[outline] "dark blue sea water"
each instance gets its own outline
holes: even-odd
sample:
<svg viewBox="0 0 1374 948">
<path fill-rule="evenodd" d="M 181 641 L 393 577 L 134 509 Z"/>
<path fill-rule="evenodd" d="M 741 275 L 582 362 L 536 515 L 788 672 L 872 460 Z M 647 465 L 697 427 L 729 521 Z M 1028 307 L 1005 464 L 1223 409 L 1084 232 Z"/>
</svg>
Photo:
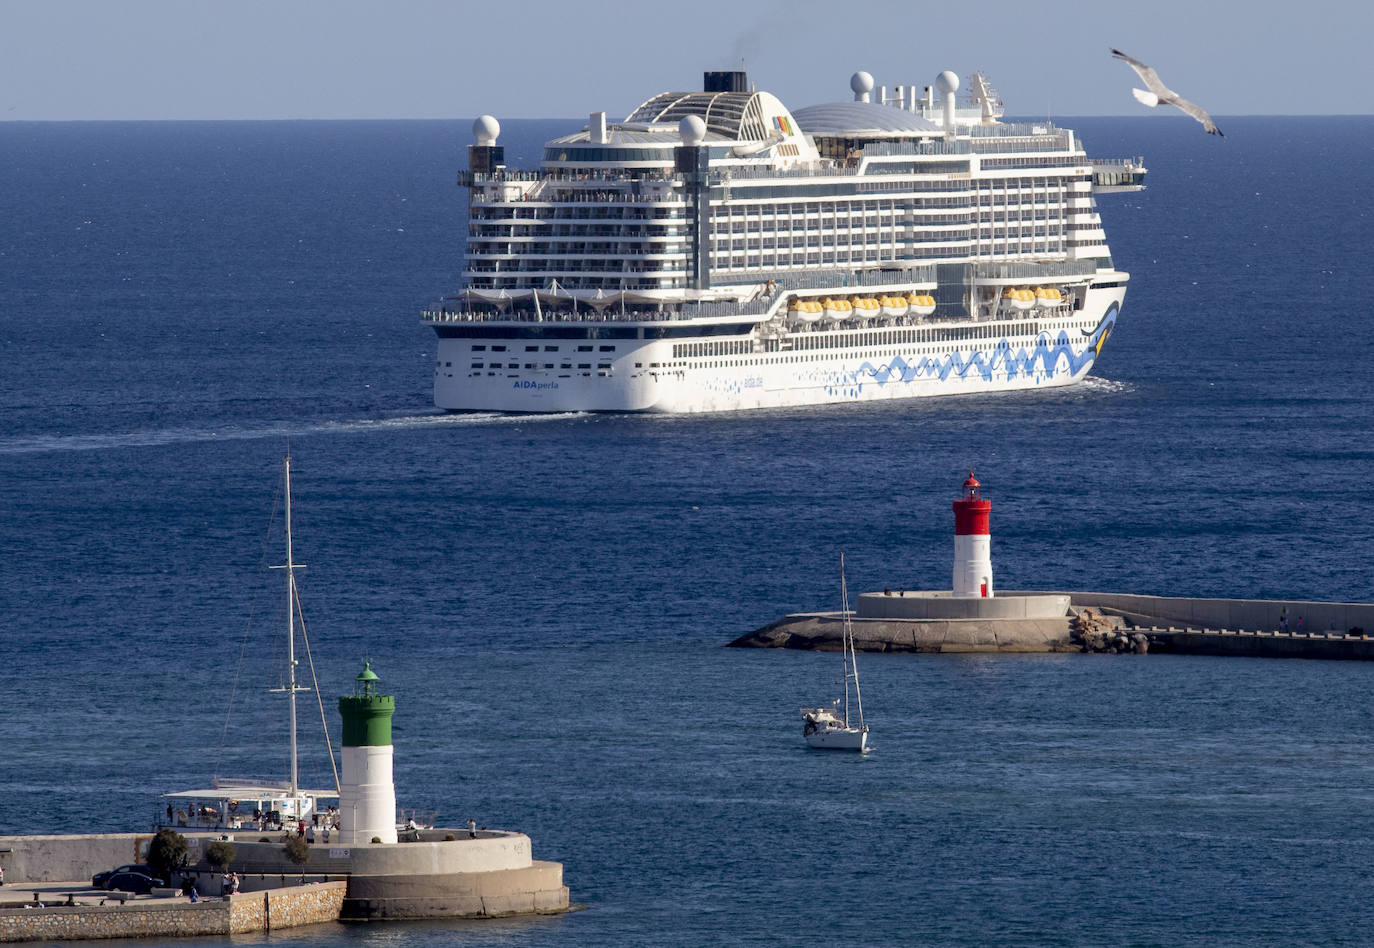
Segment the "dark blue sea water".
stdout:
<svg viewBox="0 0 1374 948">
<path fill-rule="evenodd" d="M 1067 391 L 683 418 L 441 416 L 429 402 L 433 340 L 419 309 L 457 284 L 464 234 L 466 122 L 0 124 L 0 448 L 0 834 L 141 829 L 158 793 L 229 775 L 284 773 L 284 705 L 266 692 L 281 659 L 279 476 L 281 455 L 293 454 L 296 552 L 315 663 L 328 709 L 368 655 L 398 702 L 396 775 L 401 803 L 530 833 L 537 857 L 559 860 L 582 912 L 554 919 L 310 929 L 270 940 L 328 945 L 593 944 L 1288 945 L 1369 943 L 1374 913 L 1361 893 L 1373 860 L 1374 745 L 1368 664 L 1167 657 L 860 657 L 874 751 L 864 760 L 806 751 L 796 709 L 832 694 L 836 656 L 722 649 L 723 643 L 788 611 L 836 607 L 840 550 L 854 587 L 948 587 L 952 498 L 971 464 L 991 497 L 998 588 L 1070 588 L 1196 595 L 1371 600 L 1371 279 L 1374 119 L 1230 118 L 1222 142 L 1183 119 L 1068 119 L 1098 156 L 1146 156 L 1150 189 L 1101 201 L 1115 261 L 1133 275 L 1121 321 L 1088 383 Z M 543 140 L 580 122 L 507 122 L 503 141 L 514 164 L 534 163 Z M 303 733 L 306 781 L 329 780 L 315 730 Z"/>
</svg>

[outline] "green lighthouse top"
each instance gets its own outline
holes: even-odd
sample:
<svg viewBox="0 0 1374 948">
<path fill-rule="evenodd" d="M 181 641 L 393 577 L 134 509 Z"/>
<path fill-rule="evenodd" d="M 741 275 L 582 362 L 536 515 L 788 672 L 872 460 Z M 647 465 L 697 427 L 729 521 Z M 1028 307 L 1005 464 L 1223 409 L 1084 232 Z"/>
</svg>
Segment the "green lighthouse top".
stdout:
<svg viewBox="0 0 1374 948">
<path fill-rule="evenodd" d="M 365 661 L 363 670 L 355 677 L 355 691 L 353 695 L 340 697 L 338 703 L 343 723 L 343 747 L 384 746 L 391 744 L 391 718 L 395 709 L 395 697 L 378 694 L 377 689 L 379 678 L 370 668 L 370 661 Z"/>
<path fill-rule="evenodd" d="M 354 680 L 359 683 L 355 689 L 355 696 L 362 697 L 373 697 L 375 690 L 375 683 L 381 679 L 370 669 L 370 660 L 365 660 L 363 669 Z"/>
</svg>

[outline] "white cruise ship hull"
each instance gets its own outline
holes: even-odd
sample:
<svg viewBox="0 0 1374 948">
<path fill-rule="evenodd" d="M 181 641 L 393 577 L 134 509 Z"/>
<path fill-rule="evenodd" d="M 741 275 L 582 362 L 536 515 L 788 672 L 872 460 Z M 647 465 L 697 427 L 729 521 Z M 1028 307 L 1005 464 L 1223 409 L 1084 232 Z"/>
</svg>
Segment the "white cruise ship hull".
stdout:
<svg viewBox="0 0 1374 948">
<path fill-rule="evenodd" d="M 719 335 L 663 340 L 616 339 L 611 353 L 582 356 L 592 361 L 578 364 L 575 340 L 537 337 L 538 328 L 524 327 L 524 338 L 498 339 L 465 336 L 459 325 L 439 340 L 434 392 L 436 406 L 445 410 L 544 413 L 589 411 L 690 413 L 801 406 L 1048 388 L 1072 384 L 1087 376 L 1112 329 L 1124 295 L 1124 285 L 1089 290 L 1082 311 L 1060 315 L 1019 315 L 982 325 L 961 321 L 906 327 L 827 329 L 792 334 L 780 350 L 715 355 L 708 347 Z M 980 334 L 972 339 L 937 339 L 971 332 Z M 706 353 L 674 358 L 674 352 L 699 351 Z"/>
</svg>

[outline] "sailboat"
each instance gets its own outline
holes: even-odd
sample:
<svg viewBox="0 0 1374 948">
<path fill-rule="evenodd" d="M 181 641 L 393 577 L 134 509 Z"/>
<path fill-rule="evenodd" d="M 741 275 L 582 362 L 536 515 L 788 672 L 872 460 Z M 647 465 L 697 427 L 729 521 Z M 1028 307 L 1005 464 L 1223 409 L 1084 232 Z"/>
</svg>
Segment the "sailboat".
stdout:
<svg viewBox="0 0 1374 948">
<path fill-rule="evenodd" d="M 274 782 L 223 779 L 216 777 L 209 788 L 180 791 L 164 794 L 154 821 L 154 830 L 162 825 L 203 830 L 268 829 L 291 828 L 308 821 L 323 820 L 338 802 L 338 772 L 334 767 L 335 790 L 311 790 L 300 788 L 297 757 L 297 719 L 296 694 L 313 690 L 298 683 L 296 675 L 296 632 L 298 617 L 303 636 L 305 632 L 294 571 L 303 566 L 293 561 L 291 522 L 290 455 L 284 458 L 285 564 L 276 568 L 285 570 L 287 593 L 287 670 L 283 687 L 270 690 L 285 693 L 288 699 L 289 773 L 287 780 Z M 334 763 L 333 749 L 328 747 L 332 767 Z M 327 725 L 324 738 L 329 745 Z M 324 712 L 322 703 L 320 709 L 323 724 Z M 308 663 L 313 675 L 313 660 Z M 308 639 L 305 652 L 309 659 Z"/>
<path fill-rule="evenodd" d="M 844 567 L 844 558 L 841 554 L 841 577 L 843 628 L 842 650 L 844 691 L 842 711 L 840 698 L 829 707 L 801 709 L 804 722 L 803 735 L 810 746 L 823 749 L 854 750 L 865 753 L 869 727 L 864 721 Z M 850 687 L 852 682 L 857 723 L 851 723 Z"/>
</svg>

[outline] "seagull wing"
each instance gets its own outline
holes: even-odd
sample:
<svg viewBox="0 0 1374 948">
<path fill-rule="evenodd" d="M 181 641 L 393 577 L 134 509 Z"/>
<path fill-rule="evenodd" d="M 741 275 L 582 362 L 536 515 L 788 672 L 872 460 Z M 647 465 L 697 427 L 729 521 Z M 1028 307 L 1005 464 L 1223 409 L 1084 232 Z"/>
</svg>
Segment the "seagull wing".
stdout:
<svg viewBox="0 0 1374 948">
<path fill-rule="evenodd" d="M 1175 106 L 1204 125 L 1207 132 L 1221 137 L 1225 137 L 1205 110 L 1191 101 L 1176 96 L 1168 103 Z"/>
<path fill-rule="evenodd" d="M 1160 79 L 1154 69 L 1117 49 L 1112 49 L 1113 56 L 1128 63 L 1152 92 L 1162 101 L 1178 98 L 1176 93 L 1169 89 Z"/>
</svg>

